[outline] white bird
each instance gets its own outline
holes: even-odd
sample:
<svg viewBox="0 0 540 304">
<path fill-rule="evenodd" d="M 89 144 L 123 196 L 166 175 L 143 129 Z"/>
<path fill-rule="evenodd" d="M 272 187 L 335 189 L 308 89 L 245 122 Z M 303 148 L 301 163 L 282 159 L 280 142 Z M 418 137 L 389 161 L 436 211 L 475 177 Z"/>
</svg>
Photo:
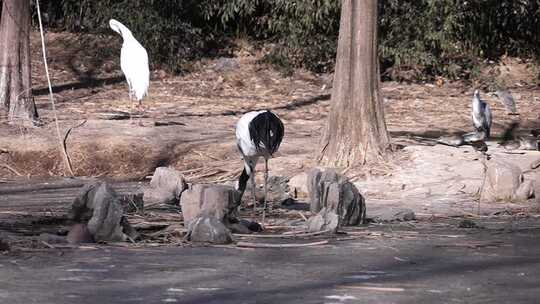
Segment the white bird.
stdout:
<svg viewBox="0 0 540 304">
<path fill-rule="evenodd" d="M 475 90 L 474 95 L 472 101 L 472 118 L 473 124 L 477 132 L 482 132 L 485 136 L 486 139 L 490 137 L 490 131 L 492 123 L 492 116 L 490 106 L 484 101 L 480 99 L 480 95 L 479 90 Z"/>
<path fill-rule="evenodd" d="M 142 100 L 148 93 L 150 71 L 149 73 L 148 53 L 145 49 L 134 37 L 132 33 L 128 28 L 118 21 L 112 18 L 109 22 L 111 29 L 120 34 L 123 39 L 123 44 L 121 50 L 121 67 L 128 84 L 130 101 L 134 98 L 139 102 L 139 107 L 142 107 Z M 130 111 L 130 120 L 131 118 L 131 110 Z M 133 108 L 133 102 L 131 106 Z"/>
<path fill-rule="evenodd" d="M 264 196 L 263 223 L 264 223 L 267 200 L 268 159 L 278 150 L 284 135 L 284 127 L 282 121 L 273 113 L 267 110 L 262 111 L 255 111 L 246 113 L 241 117 L 236 126 L 236 130 L 237 146 L 244 159 L 244 168 L 237 184 L 237 189 L 240 193 L 237 203 L 239 206 L 243 194 L 246 188 L 247 182 L 251 177 L 252 196 L 254 200 L 254 211 L 256 202 L 255 193 L 255 169 L 257 161 L 262 156 L 265 160 L 264 191 Z"/>
</svg>

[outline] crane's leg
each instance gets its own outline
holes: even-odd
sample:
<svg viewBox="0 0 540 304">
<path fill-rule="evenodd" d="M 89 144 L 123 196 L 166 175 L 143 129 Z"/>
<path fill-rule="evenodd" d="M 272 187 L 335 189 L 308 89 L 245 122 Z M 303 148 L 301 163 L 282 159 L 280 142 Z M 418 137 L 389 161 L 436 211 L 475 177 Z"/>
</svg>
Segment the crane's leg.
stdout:
<svg viewBox="0 0 540 304">
<path fill-rule="evenodd" d="M 140 114 L 139 116 L 139 120 L 138 122 L 139 126 L 143 126 L 142 121 L 142 116 L 144 113 L 144 109 L 142 105 L 142 100 L 139 100 L 138 103 L 139 103 L 138 106 Z"/>
<path fill-rule="evenodd" d="M 251 189 L 253 201 L 253 218 L 257 217 L 256 216 L 256 202 L 257 204 L 256 197 L 256 192 L 255 173 L 255 166 L 253 166 L 253 168 L 251 170 L 251 177 L 250 175 L 251 183 Z"/>
<path fill-rule="evenodd" d="M 265 163 L 264 182 L 264 200 L 262 218 L 262 223 L 264 227 L 265 221 L 265 217 L 267 205 L 267 192 L 268 174 L 268 160 L 265 156 Z"/>
<path fill-rule="evenodd" d="M 133 124 L 132 115 L 134 106 L 134 102 L 131 96 L 130 97 L 130 110 L 129 114 L 130 118 L 130 124 Z"/>
<path fill-rule="evenodd" d="M 133 93 L 131 84 L 129 80 L 129 79 L 126 78 L 128 84 L 128 88 L 130 104 L 129 117 L 130 115 L 130 124 L 134 123 L 133 122 L 132 120 L 133 106 Z"/>
</svg>

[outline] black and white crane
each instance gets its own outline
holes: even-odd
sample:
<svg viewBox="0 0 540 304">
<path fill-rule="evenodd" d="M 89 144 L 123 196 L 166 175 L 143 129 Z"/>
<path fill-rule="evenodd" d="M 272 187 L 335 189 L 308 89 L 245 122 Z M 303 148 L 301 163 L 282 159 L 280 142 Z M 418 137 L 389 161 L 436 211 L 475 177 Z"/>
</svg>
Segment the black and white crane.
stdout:
<svg viewBox="0 0 540 304">
<path fill-rule="evenodd" d="M 479 90 L 475 90 L 474 95 L 472 101 L 472 119 L 474 127 L 477 133 L 484 133 L 484 139 L 490 138 L 490 131 L 492 123 L 492 116 L 490 106 L 485 101 L 481 100 Z"/>
<path fill-rule="evenodd" d="M 244 114 L 237 123 L 236 128 L 237 147 L 242 155 L 244 162 L 244 168 L 241 174 L 236 188 L 240 194 L 237 203 L 239 205 L 249 179 L 251 179 L 251 188 L 254 201 L 253 210 L 256 206 L 255 187 L 255 168 L 259 158 L 263 157 L 265 161 L 264 190 L 264 206 L 262 220 L 264 222 L 267 203 L 268 162 L 269 158 L 278 150 L 284 136 L 284 125 L 278 116 L 268 110 L 254 111 Z"/>
</svg>

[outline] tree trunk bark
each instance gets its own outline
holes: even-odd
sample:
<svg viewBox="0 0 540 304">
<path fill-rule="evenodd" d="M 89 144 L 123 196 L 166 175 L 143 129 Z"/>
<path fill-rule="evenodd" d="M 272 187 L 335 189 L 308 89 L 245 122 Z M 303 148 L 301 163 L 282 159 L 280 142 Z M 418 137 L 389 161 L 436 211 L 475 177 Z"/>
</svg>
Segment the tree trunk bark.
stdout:
<svg viewBox="0 0 540 304">
<path fill-rule="evenodd" d="M 377 47 L 377 0 L 342 0 L 340 28 L 331 102 L 331 107 L 326 128 L 322 138 L 322 148 L 319 160 L 324 165 L 342 167 L 347 167 L 359 163 L 373 162 L 380 161 L 385 155 L 390 141 L 385 122 L 383 105 L 379 90 L 379 77 Z"/>
<path fill-rule="evenodd" d="M 30 5 L 29 0 L 3 0 L 2 13 L 0 21 L 0 105 L 4 107 L 8 112 L 8 117 L 11 122 L 26 125 L 33 125 L 37 117 L 37 111 L 32 97 L 31 84 L 31 66 L 29 34 L 30 30 Z"/>
</svg>

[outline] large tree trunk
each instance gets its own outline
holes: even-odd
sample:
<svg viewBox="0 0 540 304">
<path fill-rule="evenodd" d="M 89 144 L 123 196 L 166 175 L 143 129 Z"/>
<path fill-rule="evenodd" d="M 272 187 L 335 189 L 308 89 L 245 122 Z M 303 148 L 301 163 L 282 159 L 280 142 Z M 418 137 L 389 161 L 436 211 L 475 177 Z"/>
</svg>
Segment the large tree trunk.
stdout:
<svg viewBox="0 0 540 304">
<path fill-rule="evenodd" d="M 2 13 L 0 23 L 0 105 L 4 107 L 8 112 L 8 116 L 10 121 L 26 125 L 33 124 L 37 117 L 37 111 L 32 97 L 31 86 L 31 66 L 29 38 L 30 24 L 30 7 L 29 0 L 3 0 Z"/>
<path fill-rule="evenodd" d="M 327 126 L 322 139 L 322 151 L 320 157 L 321 164 L 342 167 L 362 163 L 379 161 L 386 153 L 389 143 L 389 137 L 385 123 L 382 99 L 379 92 L 379 77 L 377 47 L 377 0 L 342 0 L 342 6 L 339 37 L 331 103 L 331 111 L 328 118 Z"/>
</svg>

